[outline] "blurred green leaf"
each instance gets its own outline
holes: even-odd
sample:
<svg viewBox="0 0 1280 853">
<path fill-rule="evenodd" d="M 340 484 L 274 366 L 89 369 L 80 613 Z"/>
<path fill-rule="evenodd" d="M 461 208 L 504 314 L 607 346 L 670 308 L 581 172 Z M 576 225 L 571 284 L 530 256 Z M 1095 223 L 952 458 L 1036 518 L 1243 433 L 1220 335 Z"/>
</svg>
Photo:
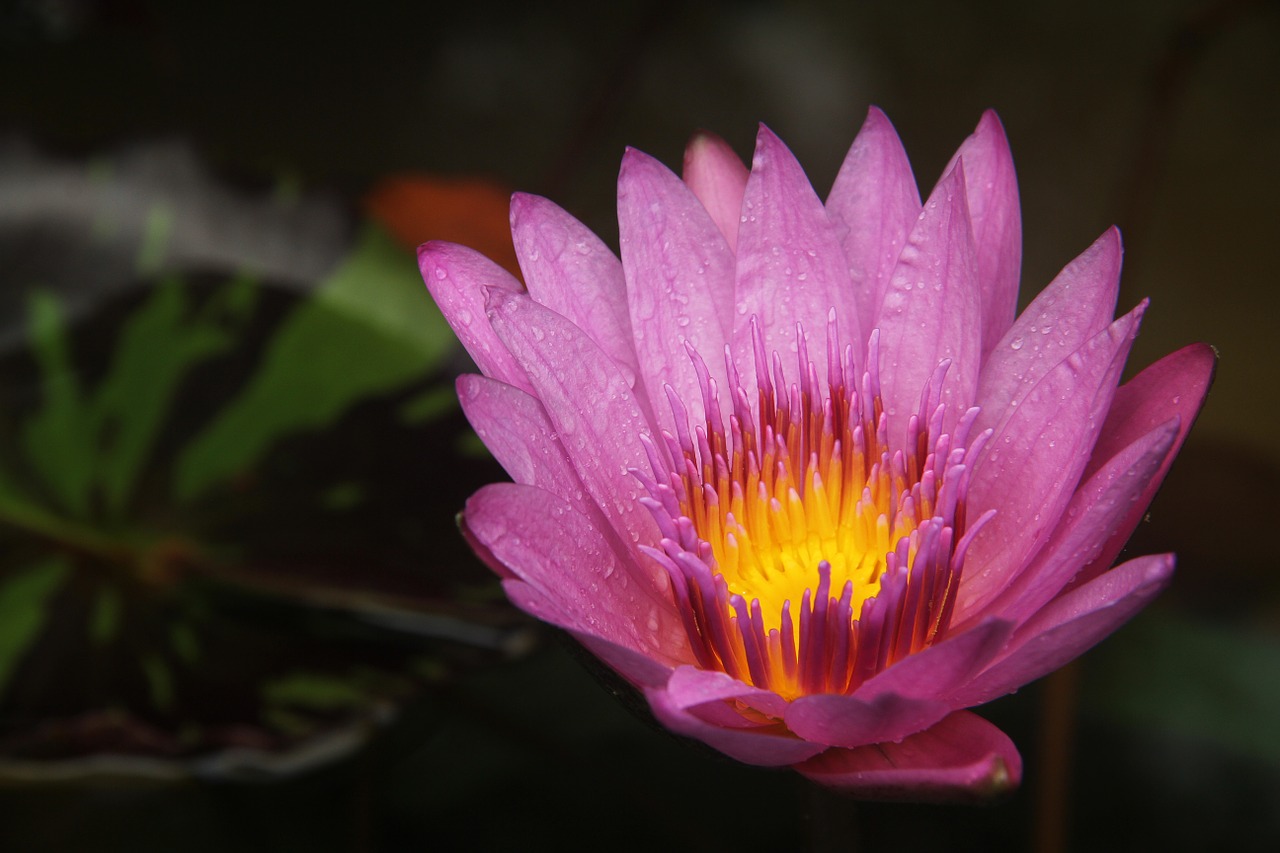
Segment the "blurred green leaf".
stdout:
<svg viewBox="0 0 1280 853">
<path fill-rule="evenodd" d="M 437 366 L 453 348 L 455 340 L 431 299 L 425 293 L 412 257 L 380 230 L 369 225 L 346 260 L 307 302 L 296 308 L 267 347 L 263 362 L 245 390 L 179 456 L 174 488 L 180 500 L 188 500 L 214 484 L 252 465 L 277 439 L 297 431 L 326 427 L 358 399 L 395 390 Z"/>
<path fill-rule="evenodd" d="M 405 402 L 399 410 L 401 422 L 411 426 L 430 422 L 456 409 L 458 405 L 456 392 L 451 384 L 444 384 L 430 389 Z"/>
<path fill-rule="evenodd" d="M 93 425 L 73 368 L 65 322 L 57 299 L 49 293 L 37 292 L 30 299 L 29 317 L 31 345 L 41 374 L 43 406 L 26 424 L 23 433 L 24 448 L 35 471 L 61 505 L 74 516 L 84 518 L 88 512 L 93 473 Z"/>
<path fill-rule="evenodd" d="M 295 673 L 264 685 L 263 698 L 267 704 L 321 711 L 358 707 L 367 702 L 367 693 L 356 684 L 349 680 L 333 676 L 311 673 Z"/>
<path fill-rule="evenodd" d="M 1091 710 L 1114 720 L 1148 729 L 1154 727 L 1219 745 L 1243 755 L 1280 763 L 1280 646 L 1277 638 L 1240 628 L 1201 623 L 1172 612 L 1151 611 L 1089 658 L 1087 699 Z"/>
<path fill-rule="evenodd" d="M 0 694 L 4 690 L 17 663 L 39 634 L 46 617 L 46 603 L 61 584 L 69 568 L 63 558 L 53 557 L 25 570 L 0 576 Z"/>
<path fill-rule="evenodd" d="M 123 509 L 153 442 L 167 414 L 182 377 L 196 363 L 228 348 L 234 341 L 216 318 L 198 316 L 189 320 L 186 290 L 174 279 L 155 286 L 146 302 L 130 317 L 120 335 L 111 369 L 98 389 L 94 403 L 97 432 L 103 439 L 98 460 L 98 475 L 107 509 L 115 514 Z M 223 301 L 242 300 L 243 282 L 234 282 L 224 289 Z"/>
<path fill-rule="evenodd" d="M 89 638 L 96 645 L 101 645 L 109 642 L 116 637 L 120 623 L 121 599 L 118 589 L 114 586 L 104 586 L 99 591 L 95 599 L 89 622 Z"/>
</svg>

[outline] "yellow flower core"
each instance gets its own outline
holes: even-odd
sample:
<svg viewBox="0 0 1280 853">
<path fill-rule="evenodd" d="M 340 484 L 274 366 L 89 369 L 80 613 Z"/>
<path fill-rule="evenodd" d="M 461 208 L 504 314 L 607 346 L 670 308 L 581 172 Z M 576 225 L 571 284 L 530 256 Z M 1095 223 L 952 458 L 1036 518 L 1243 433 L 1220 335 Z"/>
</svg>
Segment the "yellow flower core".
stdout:
<svg viewBox="0 0 1280 853">
<path fill-rule="evenodd" d="M 676 467 L 666 482 L 652 482 L 647 503 L 664 533 L 661 549 L 646 549 L 666 568 L 698 663 L 790 698 L 811 693 L 848 692 L 893 661 L 929 645 L 948 625 L 966 545 L 963 496 L 969 464 L 980 443 L 965 447 L 976 409 L 952 423 L 936 397 L 943 373 L 936 376 L 919 415 L 909 418 L 901 448 L 891 448 L 876 376 L 866 373 L 857 394 L 842 379 L 855 374 L 848 353 L 826 388 L 820 388 L 811 363 L 804 382 L 779 391 L 767 377 L 759 381 L 758 408 L 749 411 L 739 388 L 726 424 L 715 389 L 702 369 L 706 423 L 665 438 Z M 673 400 L 678 425 L 685 415 L 681 404 Z"/>
</svg>

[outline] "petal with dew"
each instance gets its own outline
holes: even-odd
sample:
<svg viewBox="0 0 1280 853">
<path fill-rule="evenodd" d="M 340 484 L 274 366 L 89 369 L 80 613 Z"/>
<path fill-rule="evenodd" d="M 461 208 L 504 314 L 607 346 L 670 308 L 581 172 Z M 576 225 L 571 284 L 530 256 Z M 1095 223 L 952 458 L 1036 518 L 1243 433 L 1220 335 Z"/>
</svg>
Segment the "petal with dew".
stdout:
<svg viewBox="0 0 1280 853">
<path fill-rule="evenodd" d="M 684 634 L 668 598 L 658 594 L 636 568 L 615 552 L 595 525 L 561 498 L 531 486 L 498 482 L 484 487 L 467 501 L 462 520 L 469 534 L 522 580 L 541 592 L 580 629 L 626 647 L 650 655 L 672 648 Z"/>
<path fill-rule="evenodd" d="M 1055 366 L 1112 322 L 1120 279 L 1122 248 L 1118 229 L 1112 228 L 1099 237 L 1090 247 L 1067 265 L 1021 314 L 996 348 L 987 357 L 979 384 L 978 403 L 982 410 L 975 429 L 998 428 L 1015 412 L 1017 403 Z"/>
<path fill-rule="evenodd" d="M 808 335 L 818 335 L 827 328 L 829 312 L 836 308 L 843 340 L 861 341 L 862 326 L 850 288 L 847 264 L 835 230 L 823 206 L 793 154 L 769 129 L 761 125 L 751 172 L 745 192 L 739 236 L 735 296 L 737 311 L 733 336 L 734 360 L 747 388 L 754 386 L 755 378 L 751 324 L 755 317 L 763 334 L 766 355 L 777 351 L 789 365 L 797 348 L 796 329 L 800 324 Z M 819 377 L 828 376 L 827 348 L 820 346 L 809 349 Z"/>
<path fill-rule="evenodd" d="M 1076 583 L 1087 581 L 1109 568 L 1143 517 L 1188 434 L 1205 400 L 1213 379 L 1217 357 L 1212 347 L 1204 344 L 1193 344 L 1171 354 L 1151 365 L 1118 389 L 1086 472 L 1105 458 L 1129 436 L 1163 417 L 1178 417 L 1180 429 L 1158 470 L 1152 474 L 1143 491 L 1133 503 L 1128 517 L 1111 535 L 1098 556 L 1082 570 Z"/>
<path fill-rule="evenodd" d="M 878 314 L 889 279 L 901 251 L 921 211 L 921 201 L 908 159 L 899 137 L 884 113 L 875 107 L 871 107 L 862 127 L 845 157 L 826 202 L 826 208 L 841 240 L 860 317 L 871 319 Z"/>
<path fill-rule="evenodd" d="M 950 802 L 981 802 L 1015 789 L 1021 781 L 1022 762 L 1017 750 L 1006 735 L 984 719 L 966 711 L 957 711 L 930 728 L 896 743 L 883 743 L 851 750 L 830 750 L 799 765 L 795 769 L 810 780 L 862 799 Z"/>
<path fill-rule="evenodd" d="M 669 385 L 684 403 L 694 424 L 705 421 L 699 375 L 681 347 L 688 344 L 707 356 L 706 367 L 720 389 L 728 386 L 721 354 L 726 343 L 733 284 L 733 256 L 714 222 L 690 189 L 661 163 L 635 150 L 626 151 L 618 183 L 618 213 L 622 258 L 627 277 L 627 296 L 639 367 L 658 422 L 673 433 L 677 431 L 670 408 L 663 404 L 664 388 Z"/>
<path fill-rule="evenodd" d="M 1114 631 L 1152 600 L 1168 583 L 1174 567 L 1173 555 L 1163 554 L 1136 558 L 1057 598 L 1018 630 L 1001 656 L 985 671 L 949 698 L 956 707 L 976 705 L 1006 694 L 1058 668 L 1082 654 Z"/>
<path fill-rule="evenodd" d="M 654 432 L 622 372 L 579 327 L 523 295 L 494 292 L 489 308 L 493 328 L 529 377 L 530 383 L 588 492 L 639 562 L 636 543 L 656 541 L 657 530 L 651 517 L 638 501 L 644 490 L 637 479 L 627 474 L 631 469 L 648 470 L 649 465 L 640 438 Z M 665 575 L 655 567 L 653 575 L 665 585 Z M 593 401 L 590 407 L 579 405 L 583 399 Z"/>
<path fill-rule="evenodd" d="M 993 110 L 986 110 L 973 134 L 964 141 L 944 171 L 944 176 L 957 163 L 963 162 L 966 185 L 966 193 L 976 250 L 976 261 L 982 308 L 982 355 L 983 361 L 1014 321 L 1020 275 L 1022 244 L 1020 209 L 1016 177 L 1011 153 L 1003 126 Z"/>
<path fill-rule="evenodd" d="M 444 242 L 427 242 L 418 249 L 419 268 L 425 283 L 447 321 L 471 357 L 484 374 L 527 391 L 532 390 L 525 374 L 495 334 L 487 318 L 485 303 L 489 290 L 496 289 L 511 293 L 523 293 L 523 287 L 512 275 L 484 256 L 466 247 Z"/>
<path fill-rule="evenodd" d="M 995 509 L 995 516 L 977 536 L 969 553 L 955 614 L 958 624 L 973 615 L 993 598 L 1055 527 L 1073 494 L 1115 392 L 1117 382 L 1145 309 L 1145 302 L 1095 336 L 1051 370 L 1017 403 L 1014 413 L 993 436 L 977 465 L 968 496 L 971 505 Z M 1015 481 L 1019 488 L 1008 488 Z"/>
<path fill-rule="evenodd" d="M 1083 567 L 1095 559 L 1108 539 L 1124 524 L 1152 477 L 1166 459 L 1180 429 L 1180 419 L 1175 419 L 1156 428 L 1110 459 L 1107 465 L 1092 474 L 1075 493 L 1064 514 L 1062 522 L 1030 565 L 1013 579 L 990 605 L 991 610 L 1019 623 L 1024 622 L 1060 592 Z"/>
<path fill-rule="evenodd" d="M 880 378 L 892 446 L 905 447 L 908 418 L 919 411 L 921 392 L 943 360 L 952 362 L 944 380 L 941 400 L 948 404 L 947 429 L 973 403 L 977 392 L 980 342 L 980 294 L 977 285 L 973 242 L 965 197 L 963 169 L 955 168 L 939 183 L 919 216 L 893 270 L 875 325 L 880 331 Z"/>
<path fill-rule="evenodd" d="M 513 604 L 535 618 L 564 630 L 633 685 L 641 689 L 661 687 L 669 680 L 673 667 L 683 663 L 682 659 L 663 661 L 652 655 L 639 652 L 597 636 L 583 629 L 573 617 L 563 611 L 545 594 L 526 582 L 516 579 L 503 579 L 502 584 L 504 591 Z"/>
<path fill-rule="evenodd" d="M 628 312 L 625 279 L 621 262 L 593 232 L 558 206 L 543 197 L 519 193 L 512 196 L 510 208 L 511 232 L 529 293 L 535 300 L 562 315 L 587 332 L 605 353 L 634 376 L 638 370 Z"/>
</svg>

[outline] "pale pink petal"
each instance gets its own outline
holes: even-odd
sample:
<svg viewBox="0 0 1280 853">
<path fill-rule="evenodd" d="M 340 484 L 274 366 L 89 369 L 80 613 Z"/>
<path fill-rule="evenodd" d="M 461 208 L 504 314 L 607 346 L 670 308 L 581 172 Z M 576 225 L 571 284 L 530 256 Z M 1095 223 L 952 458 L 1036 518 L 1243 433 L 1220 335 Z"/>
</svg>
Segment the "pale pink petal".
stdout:
<svg viewBox="0 0 1280 853">
<path fill-rule="evenodd" d="M 1076 487 L 1114 394 L 1117 382 L 1145 308 L 1145 302 L 1095 336 L 1046 374 L 1018 403 L 1014 413 L 993 436 L 977 465 L 968 496 L 970 506 L 994 509 L 996 514 L 977 536 L 967 556 L 954 619 L 957 624 L 981 611 L 1052 532 Z"/>
<path fill-rule="evenodd" d="M 1153 430 L 1111 458 L 1103 468 L 1093 473 L 1073 496 L 1059 525 L 1033 562 L 1007 585 L 986 609 L 1018 623 L 1024 622 L 1063 589 L 1085 565 L 1096 559 L 1103 547 L 1136 508 L 1150 480 L 1167 458 L 1180 429 L 1179 418 L 1175 419 Z"/>
<path fill-rule="evenodd" d="M 1122 248 L 1118 229 L 1111 228 L 1062 270 L 1049 285 L 1030 304 L 987 358 L 979 385 L 978 404 L 982 410 L 974 429 L 998 428 L 1014 414 L 1017 403 L 1053 368 L 1112 322 L 1120 279 Z"/>
<path fill-rule="evenodd" d="M 841 240 L 860 317 L 869 320 L 877 315 L 893 268 L 921 209 L 919 194 L 906 153 L 896 132 L 883 112 L 873 105 L 845 158 L 826 201 L 826 208 Z"/>
<path fill-rule="evenodd" d="M 618 181 L 618 216 L 631 325 L 640 372 L 658 422 L 672 433 L 705 422 L 701 387 L 696 369 L 683 345 L 691 345 L 702 355 L 710 375 L 722 391 L 727 388 L 723 354 L 730 324 L 734 262 L 732 253 L 707 211 L 684 183 L 662 164 L 637 150 L 626 151 Z M 676 425 L 663 391 L 669 384 L 688 411 L 692 425 Z"/>
<path fill-rule="evenodd" d="M 958 707 L 976 705 L 1013 691 L 1074 659 L 1110 634 L 1148 603 L 1167 585 L 1174 567 L 1173 555 L 1165 554 L 1136 558 L 1057 598 L 1018 630 L 1000 657 L 984 672 L 949 698 Z"/>
<path fill-rule="evenodd" d="M 1143 517 L 1198 415 L 1212 381 L 1217 357 L 1212 347 L 1204 344 L 1193 344 L 1169 355 L 1147 368 L 1118 390 L 1086 472 L 1107 459 L 1130 436 L 1162 418 L 1175 417 L 1180 421 L 1180 428 L 1159 469 L 1152 474 L 1141 494 L 1136 498 L 1125 521 L 1118 525 L 1096 558 L 1079 575 L 1077 583 L 1093 578 L 1110 567 Z"/>
<path fill-rule="evenodd" d="M 730 678 L 726 688 L 712 702 L 702 702 L 696 691 L 689 695 L 676 696 L 667 688 L 647 689 L 645 693 L 655 717 L 664 725 L 677 733 L 699 740 L 744 763 L 766 766 L 782 766 L 794 764 L 819 753 L 825 748 L 822 744 L 808 742 L 793 735 L 780 723 L 762 723 L 752 726 L 747 719 L 739 716 L 743 726 L 726 726 L 723 717 L 723 703 L 737 696 L 753 696 L 759 690 Z M 720 718 L 718 722 L 709 722 L 700 712 Z"/>
<path fill-rule="evenodd" d="M 575 627 L 576 619 L 562 611 L 549 597 L 526 582 L 516 579 L 502 580 L 503 588 L 510 601 L 526 613 L 542 621 L 568 631 L 574 638 L 637 688 L 654 688 L 663 686 L 669 680 L 673 667 L 684 663 L 684 658 L 662 661 L 663 655 L 650 656 L 625 647 Z"/>
<path fill-rule="evenodd" d="M 1013 322 L 1017 304 L 1022 250 L 1021 220 L 1017 183 L 1012 157 L 1004 130 L 994 111 L 986 110 L 972 135 L 965 140 L 944 171 L 944 176 L 956 163 L 963 162 L 967 197 L 977 255 L 978 279 L 982 295 L 982 355 L 984 360 Z"/>
<path fill-rule="evenodd" d="M 454 244 L 436 241 L 423 244 L 418 250 L 419 267 L 426 286 L 449 324 L 471 357 L 484 374 L 526 391 L 531 391 L 531 386 L 523 371 L 491 328 L 485 309 L 486 295 L 491 288 L 513 293 L 523 293 L 523 287 L 512 275 L 492 261 L 472 249 Z"/>
<path fill-rule="evenodd" d="M 638 371 L 632 340 L 624 275 L 621 262 L 593 232 L 558 206 L 543 197 L 518 193 L 511 198 L 510 216 L 514 246 L 530 295 L 537 301 L 564 316 L 588 333 L 605 353 L 634 376 Z"/>
<path fill-rule="evenodd" d="M 840 747 L 853 747 L 899 739 L 934 724 L 954 709 L 940 698 L 961 686 L 1000 652 L 1013 625 L 999 620 L 991 620 L 968 631 L 960 633 L 898 662 L 866 682 L 851 695 L 832 694 L 803 696 L 793 700 L 786 716 L 787 726 L 806 739 Z"/>
<path fill-rule="evenodd" d="M 658 542 L 658 531 L 651 516 L 638 502 L 645 489 L 629 471 L 650 469 L 639 436 L 654 434 L 629 383 L 617 367 L 584 332 L 560 315 L 522 295 L 491 291 L 490 319 L 496 332 L 522 367 L 589 494 L 626 544 Z M 654 566 L 655 580 L 665 581 L 663 570 Z M 637 563 L 643 558 L 634 550 Z"/>
<path fill-rule="evenodd" d="M 966 711 L 957 711 L 929 729 L 895 743 L 884 743 L 852 750 L 832 749 L 793 768 L 813 781 L 861 799 L 949 802 L 980 802 L 1015 789 L 1021 781 L 1022 761 L 1015 747 L 1006 735 L 984 719 Z"/>
<path fill-rule="evenodd" d="M 734 151 L 723 139 L 712 133 L 701 131 L 692 138 L 685 151 L 682 175 L 683 179 L 706 209 L 725 238 L 730 250 L 736 252 L 737 238 L 743 197 L 748 177 L 748 170 Z"/>
<path fill-rule="evenodd" d="M 534 397 L 516 388 L 486 377 L 471 374 L 458 377 L 457 388 L 459 401 L 476 434 L 515 482 L 539 487 L 566 499 L 579 512 L 594 520 L 605 520 L 599 509 L 591 500 L 542 404 Z"/>
<path fill-rule="evenodd" d="M 485 486 L 467 501 L 462 520 L 469 535 L 512 572 L 547 597 L 571 620 L 571 626 L 648 655 L 665 654 L 687 647 L 683 628 L 670 600 L 653 590 L 639 570 L 635 570 L 612 548 L 595 524 L 559 497 L 534 487 L 510 483 L 498 483 Z"/>
<path fill-rule="evenodd" d="M 830 219 L 795 157 L 779 138 L 762 125 L 759 130 L 753 163 L 744 198 L 739 236 L 735 297 L 737 313 L 733 336 L 734 359 L 747 387 L 753 387 L 755 374 L 751 327 L 752 318 L 758 320 L 767 353 L 779 352 L 788 368 L 793 370 L 797 324 L 817 343 L 807 348 L 820 378 L 828 375 L 825 335 L 830 311 L 836 309 L 841 337 L 846 342 L 861 341 L 862 329 L 843 251 Z"/>
<path fill-rule="evenodd" d="M 981 306 L 971 229 L 965 197 L 963 169 L 957 167 L 941 180 L 921 212 L 895 265 L 874 326 L 880 330 L 880 378 L 891 446 L 905 447 L 908 417 L 919 412 L 923 389 L 943 359 L 951 362 L 943 387 L 942 401 L 949 404 L 947 428 L 975 401 L 979 376 Z"/>
</svg>

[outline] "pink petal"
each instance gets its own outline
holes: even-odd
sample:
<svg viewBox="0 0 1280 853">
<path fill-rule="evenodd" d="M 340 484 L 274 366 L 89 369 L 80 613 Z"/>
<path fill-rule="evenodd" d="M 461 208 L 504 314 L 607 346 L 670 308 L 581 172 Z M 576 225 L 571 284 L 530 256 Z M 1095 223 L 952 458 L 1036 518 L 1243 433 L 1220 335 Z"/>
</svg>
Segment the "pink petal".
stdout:
<svg viewBox="0 0 1280 853">
<path fill-rule="evenodd" d="M 987 721 L 969 712 L 959 710 L 929 729 L 911 736 L 898 743 L 884 743 L 852 750 L 830 750 L 795 767 L 797 771 L 813 781 L 862 799 L 963 802 L 983 801 L 1017 787 L 1021 780 L 1022 762 L 1017 750 L 1006 735 Z"/>
<path fill-rule="evenodd" d="M 1022 246 L 1021 221 L 1017 182 L 1011 153 L 1004 130 L 994 111 L 986 110 L 972 135 L 965 140 L 944 171 L 944 176 L 956 163 L 963 162 L 967 197 L 977 255 L 978 279 L 982 295 L 982 352 L 983 360 L 1009 328 L 1014 319 L 1019 285 Z"/>
<path fill-rule="evenodd" d="M 860 317 L 871 319 L 877 315 L 893 268 L 921 209 L 919 194 L 906 153 L 898 136 L 888 119 L 877 107 L 871 107 L 862 127 L 845 157 L 826 202 L 828 214 L 841 237 Z"/>
<path fill-rule="evenodd" d="M 977 537 L 967 556 L 954 621 L 958 625 L 977 612 L 1001 590 L 1054 529 L 1076 487 L 1114 393 L 1117 381 L 1145 310 L 1145 302 L 1095 336 L 1050 371 L 1018 403 L 1014 411 L 987 446 L 984 456 L 978 460 L 968 497 L 970 508 L 995 509 L 995 515 Z"/>
<path fill-rule="evenodd" d="M 700 381 L 683 343 L 698 349 L 719 389 L 727 389 L 723 353 L 730 325 L 734 261 L 732 252 L 706 210 L 685 184 L 657 160 L 630 149 L 624 157 L 618 184 L 618 211 L 620 239 L 631 322 L 639 368 L 658 421 L 672 433 L 678 432 L 663 389 L 670 384 L 688 411 L 693 426 L 705 422 Z"/>
<path fill-rule="evenodd" d="M 1153 555 L 1132 560 L 1057 598 L 1018 630 L 1001 656 L 988 669 L 950 698 L 956 706 L 973 706 L 1011 692 L 1072 660 L 1106 637 L 1152 600 L 1170 579 L 1174 564 L 1173 555 Z"/>
<path fill-rule="evenodd" d="M 1104 467 L 1093 474 L 1073 496 L 1063 516 L 1063 521 L 1046 543 L 1033 563 L 1013 580 L 987 608 L 1020 624 L 1055 597 L 1080 570 L 1096 558 L 1109 538 L 1124 524 L 1145 491 L 1150 480 L 1167 458 L 1180 429 L 1180 421 L 1176 418 L 1142 437 L 1113 457 Z"/>
<path fill-rule="evenodd" d="M 673 667 L 685 662 L 682 657 L 664 662 L 656 655 L 652 657 L 617 644 L 575 627 L 576 619 L 563 611 L 546 595 L 527 583 L 513 578 L 502 582 L 506 594 L 517 607 L 537 619 L 565 630 L 630 683 L 638 688 L 661 687 L 669 680 Z"/>
<path fill-rule="evenodd" d="M 750 721 L 740 716 L 733 726 L 711 721 L 702 715 L 716 716 L 724 714 L 726 702 L 740 696 L 752 698 L 759 690 L 726 676 L 728 681 L 710 702 L 704 702 L 702 692 L 685 690 L 674 693 L 670 688 L 648 689 L 645 693 L 655 717 L 666 727 L 680 734 L 699 740 L 744 763 L 765 766 L 786 766 L 809 758 L 824 750 L 824 745 L 799 739 L 787 731 L 781 723 L 750 726 Z M 672 680 L 682 671 L 677 670 Z"/>
<path fill-rule="evenodd" d="M 1014 412 L 1014 406 L 1053 368 L 1108 325 L 1113 320 L 1121 270 L 1122 252 L 1119 231 L 1113 227 L 1064 268 L 1025 310 L 987 358 L 979 385 L 978 404 L 982 410 L 974 429 L 999 428 Z"/>
<path fill-rule="evenodd" d="M 1127 518 L 1118 525 L 1099 554 L 1077 579 L 1079 583 L 1092 578 L 1109 568 L 1143 517 L 1198 415 L 1213 379 L 1217 356 L 1212 348 L 1204 344 L 1193 344 L 1167 356 L 1146 369 L 1118 390 L 1086 472 L 1110 457 L 1131 436 L 1166 418 L 1177 417 L 1180 428 L 1159 469 L 1151 475 L 1144 490 L 1134 501 Z"/>
<path fill-rule="evenodd" d="M 685 666 L 677 669 L 666 686 L 674 701 L 682 707 L 692 707 L 725 699 L 739 699 L 765 714 L 781 719 L 786 710 L 787 702 L 777 694 L 767 690 L 744 684 L 722 672 L 700 669 L 693 666 Z M 739 720 L 733 724 L 739 727 L 753 725 L 735 713 Z"/>
<path fill-rule="evenodd" d="M 720 136 L 701 130 L 692 138 L 685 151 L 682 178 L 706 209 L 724 237 L 731 251 L 736 252 L 737 238 L 743 196 L 748 178 L 748 170 L 730 146 Z"/>
<path fill-rule="evenodd" d="M 639 481 L 629 471 L 650 469 L 639 436 L 654 434 L 627 380 L 616 366 L 580 328 L 526 296 L 491 291 L 490 318 L 496 332 L 526 373 L 586 489 L 622 539 L 631 546 L 637 562 L 643 559 L 634 548 L 636 542 L 657 542 L 659 537 L 653 519 L 638 501 L 645 492 Z M 655 565 L 655 577 L 665 581 L 665 574 Z"/>
<path fill-rule="evenodd" d="M 510 273 L 474 250 L 454 244 L 441 242 L 428 242 L 418 248 L 419 267 L 426 286 L 461 343 L 484 374 L 529 392 L 531 387 L 523 371 L 494 333 L 487 318 L 485 306 L 486 295 L 490 288 L 512 293 L 523 293 L 523 287 Z"/>
<path fill-rule="evenodd" d="M 607 355 L 633 375 L 637 374 L 637 360 L 633 349 L 625 282 L 621 262 L 593 232 L 558 206 L 543 197 L 518 193 L 511 198 L 510 214 L 513 240 L 518 258 L 530 295 L 537 301 L 567 318 L 588 333 Z"/>
<path fill-rule="evenodd" d="M 688 647 L 685 635 L 671 600 L 652 588 L 639 568 L 628 567 L 592 522 L 559 497 L 534 487 L 510 483 L 498 483 L 485 486 L 467 501 L 462 521 L 469 535 L 485 547 L 494 558 L 542 594 L 569 619 L 573 627 L 652 656 Z"/>
<path fill-rule="evenodd" d="M 962 168 L 957 167 L 940 181 L 917 220 L 895 266 L 875 323 L 880 332 L 880 378 L 891 446 L 905 447 L 908 416 L 919 412 L 922 391 L 942 360 L 952 360 L 943 387 L 942 401 L 949 403 L 947 429 L 975 400 L 979 375 L 981 304 Z"/>
<path fill-rule="evenodd" d="M 583 484 L 541 403 L 534 397 L 514 387 L 488 378 L 472 374 L 460 376 L 457 382 L 458 398 L 469 421 L 485 445 L 515 482 L 544 489 L 569 501 L 577 511 L 589 517 L 599 515 L 599 509 L 585 496 Z"/>
<path fill-rule="evenodd" d="M 956 635 L 896 663 L 864 684 L 852 695 L 831 694 L 803 696 L 793 700 L 786 716 L 787 726 L 805 739 L 841 747 L 855 747 L 887 741 L 895 741 L 932 725 L 950 713 L 954 707 L 945 701 L 946 696 L 963 685 L 998 654 L 1009 635 L 1012 625 L 998 620 L 991 620 L 970 630 Z"/>
<path fill-rule="evenodd" d="M 795 352 L 797 323 L 819 343 L 807 349 L 820 378 L 828 375 L 824 334 L 832 308 L 836 310 L 843 342 L 861 341 L 861 326 L 849 279 L 848 266 L 833 225 L 798 162 L 778 137 L 762 124 L 743 202 L 739 239 L 735 298 L 737 309 L 733 338 L 734 357 L 745 387 L 754 388 L 755 374 L 751 328 L 752 317 L 759 320 L 767 355 L 777 351 L 789 369 L 794 364 L 789 355 Z"/>
</svg>

